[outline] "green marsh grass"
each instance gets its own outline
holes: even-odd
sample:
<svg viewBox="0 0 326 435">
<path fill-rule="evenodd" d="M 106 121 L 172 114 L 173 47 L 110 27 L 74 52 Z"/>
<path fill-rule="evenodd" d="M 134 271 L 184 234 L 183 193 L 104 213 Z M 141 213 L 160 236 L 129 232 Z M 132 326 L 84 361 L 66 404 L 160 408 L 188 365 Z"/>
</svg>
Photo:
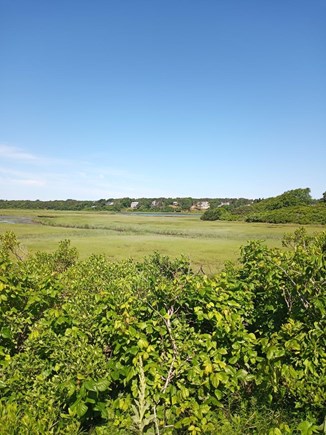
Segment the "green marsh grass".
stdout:
<svg viewBox="0 0 326 435">
<path fill-rule="evenodd" d="M 14 231 L 25 248 L 32 253 L 38 250 L 50 252 L 57 248 L 59 241 L 69 239 L 79 252 L 82 259 L 92 254 L 105 254 L 109 259 L 117 260 L 129 257 L 139 260 L 155 251 L 174 257 L 183 255 L 190 259 L 194 269 L 198 270 L 201 266 L 206 273 L 211 274 L 219 271 L 227 260 L 236 261 L 239 255 L 239 248 L 250 240 L 256 239 L 263 240 L 270 247 L 281 247 L 281 241 L 284 233 L 293 232 L 299 225 L 277 225 L 261 223 L 230 222 L 220 221 L 211 222 L 200 220 L 200 214 L 189 214 L 189 216 L 148 216 L 133 214 L 116 214 L 92 212 L 76 212 L 33 210 L 1 210 L 0 215 L 29 217 L 34 220 L 34 224 L 18 224 L 0 223 L 0 232 Z M 308 232 L 315 232 L 322 231 L 325 227 L 317 226 L 306 226 Z"/>
</svg>

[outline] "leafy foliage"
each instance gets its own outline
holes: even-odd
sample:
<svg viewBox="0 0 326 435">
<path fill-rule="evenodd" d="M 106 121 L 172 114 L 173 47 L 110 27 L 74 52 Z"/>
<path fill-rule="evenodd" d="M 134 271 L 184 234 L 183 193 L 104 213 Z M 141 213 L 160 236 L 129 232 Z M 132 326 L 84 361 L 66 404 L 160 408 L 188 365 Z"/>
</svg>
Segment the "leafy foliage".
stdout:
<svg viewBox="0 0 326 435">
<path fill-rule="evenodd" d="M 211 221 L 220 220 L 234 220 L 233 217 L 229 211 L 224 207 L 218 207 L 220 208 L 209 209 L 205 211 L 201 217 L 201 220 Z"/>
<path fill-rule="evenodd" d="M 251 203 L 253 200 L 242 198 L 216 198 L 212 199 L 204 198 L 193 198 L 189 197 L 183 198 L 133 198 L 126 197 L 118 198 L 100 199 L 96 201 L 75 200 L 71 199 L 63 200 L 44 201 L 36 200 L 6 200 L 0 199 L 0 209 L 19 209 L 48 210 L 72 210 L 77 211 L 82 210 L 105 211 L 119 212 L 120 211 L 130 211 L 131 202 L 137 202 L 137 211 L 148 212 L 171 212 L 190 211 L 192 206 L 199 202 L 208 200 L 213 208 L 223 203 L 228 202 L 230 206 L 235 207 L 246 204 Z"/>
<path fill-rule="evenodd" d="M 39 253 L 23 260 L 11 254 L 19 245 L 14 235 L 3 235 L 0 253 L 0 362 L 1 366 L 0 395 L 0 423 L 3 433 L 77 433 L 82 430 L 98 434 L 198 434 L 293 433 L 310 434 L 325 430 L 326 380 L 326 285 L 326 233 L 309 237 L 302 229 L 284 238 L 284 250 L 268 249 L 262 243 L 252 242 L 242 249 L 239 267 L 228 265 L 222 273 L 212 277 L 194 274 L 185 258 L 172 260 L 157 253 L 140 263 L 130 260 L 110 264 L 104 256 L 92 256 L 83 261 L 78 261 L 76 249 L 70 247 L 69 241 L 63 241 L 53 255 Z"/>
<path fill-rule="evenodd" d="M 271 210 L 282 209 L 280 208 L 299 206 L 305 205 L 309 205 L 312 203 L 312 199 L 310 195 L 310 188 L 299 188 L 297 189 L 287 191 L 282 194 L 275 197 L 268 198 L 259 202 L 256 206 L 256 210 L 264 211 Z"/>
<path fill-rule="evenodd" d="M 246 219 L 247 222 L 268 222 L 277 224 L 282 223 L 297 223 L 302 225 L 307 224 L 319 224 L 326 225 L 326 206 L 322 204 L 318 205 L 306 206 L 288 207 L 270 211 L 261 212 L 250 214 Z"/>
<path fill-rule="evenodd" d="M 322 200 L 318 202 L 312 200 L 309 188 L 289 190 L 280 195 L 262 200 L 256 202 L 249 207 L 242 207 L 232 210 L 232 214 L 243 218 L 248 222 L 266 222 L 278 224 L 282 223 L 313 224 L 326 224 L 326 209 L 325 204 Z"/>
</svg>

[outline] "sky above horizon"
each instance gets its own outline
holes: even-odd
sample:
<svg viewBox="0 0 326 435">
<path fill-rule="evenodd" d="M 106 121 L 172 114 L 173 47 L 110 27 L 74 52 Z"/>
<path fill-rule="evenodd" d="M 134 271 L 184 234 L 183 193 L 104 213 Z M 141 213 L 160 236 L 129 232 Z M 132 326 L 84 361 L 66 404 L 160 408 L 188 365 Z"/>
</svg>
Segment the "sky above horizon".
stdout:
<svg viewBox="0 0 326 435">
<path fill-rule="evenodd" d="M 289 189 L 310 187 L 313 198 L 320 198 L 326 187 L 326 4 L 323 0 L 218 0 L 55 0 L 0 0 L 0 199 L 91 199 L 128 197 L 233 197 L 262 198 L 277 195 Z"/>
</svg>

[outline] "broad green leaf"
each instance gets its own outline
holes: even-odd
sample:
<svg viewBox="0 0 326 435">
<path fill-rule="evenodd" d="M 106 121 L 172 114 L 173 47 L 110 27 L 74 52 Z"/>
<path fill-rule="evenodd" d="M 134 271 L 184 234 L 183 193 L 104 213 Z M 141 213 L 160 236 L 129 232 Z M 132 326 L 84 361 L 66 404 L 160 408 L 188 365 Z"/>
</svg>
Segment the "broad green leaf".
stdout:
<svg viewBox="0 0 326 435">
<path fill-rule="evenodd" d="M 3 327 L 1 330 L 1 335 L 3 338 L 10 339 L 12 338 L 12 334 L 10 329 L 7 327 Z"/>
<path fill-rule="evenodd" d="M 73 414 L 77 415 L 77 417 L 81 418 L 88 410 L 88 408 L 84 401 L 83 401 L 79 399 L 78 400 L 73 403 L 73 404 L 69 409 Z"/>
</svg>

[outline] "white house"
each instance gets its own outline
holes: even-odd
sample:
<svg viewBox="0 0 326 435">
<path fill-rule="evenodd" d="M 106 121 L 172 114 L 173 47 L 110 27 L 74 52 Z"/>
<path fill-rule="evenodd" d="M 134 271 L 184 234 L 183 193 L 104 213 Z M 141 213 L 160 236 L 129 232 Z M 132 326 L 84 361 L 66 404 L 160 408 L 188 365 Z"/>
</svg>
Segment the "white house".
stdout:
<svg viewBox="0 0 326 435">
<path fill-rule="evenodd" d="M 197 204 L 201 210 L 206 210 L 210 208 L 210 205 L 208 201 L 202 201 L 198 203 Z"/>
<path fill-rule="evenodd" d="M 210 205 L 208 201 L 200 201 L 198 202 L 191 207 L 191 210 L 206 210 L 210 208 Z"/>
</svg>

